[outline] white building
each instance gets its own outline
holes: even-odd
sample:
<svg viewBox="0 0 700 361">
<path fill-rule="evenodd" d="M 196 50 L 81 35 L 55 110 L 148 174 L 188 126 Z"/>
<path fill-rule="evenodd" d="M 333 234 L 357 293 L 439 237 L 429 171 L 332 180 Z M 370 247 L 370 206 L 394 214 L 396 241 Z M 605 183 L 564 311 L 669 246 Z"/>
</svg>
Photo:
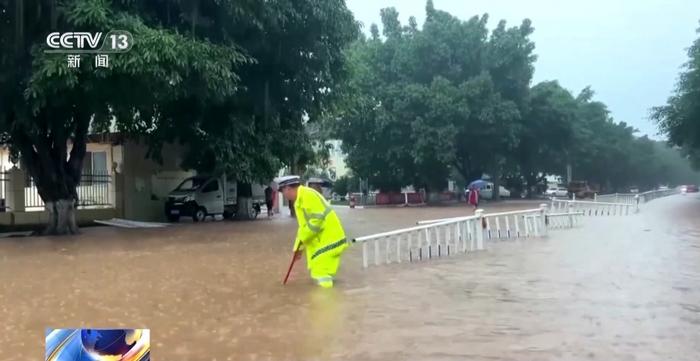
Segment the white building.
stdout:
<svg viewBox="0 0 700 361">
<path fill-rule="evenodd" d="M 331 179 L 333 181 L 349 173 L 349 170 L 345 162 L 346 156 L 341 149 L 342 141 L 338 140 L 330 140 L 325 143 L 330 147 L 329 151 L 329 155 L 328 172 Z"/>
</svg>

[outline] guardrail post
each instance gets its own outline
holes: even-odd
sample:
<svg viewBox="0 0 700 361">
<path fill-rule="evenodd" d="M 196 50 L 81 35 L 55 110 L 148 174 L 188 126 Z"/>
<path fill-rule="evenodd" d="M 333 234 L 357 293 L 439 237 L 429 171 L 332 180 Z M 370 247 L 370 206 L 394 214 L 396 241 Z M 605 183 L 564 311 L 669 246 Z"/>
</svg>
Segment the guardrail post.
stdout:
<svg viewBox="0 0 700 361">
<path fill-rule="evenodd" d="M 397 235 L 396 238 L 397 258 L 397 262 L 400 263 L 401 263 L 401 235 Z"/>
<path fill-rule="evenodd" d="M 596 202 L 597 202 L 597 193 L 594 193 L 594 197 L 593 201 Z"/>
<path fill-rule="evenodd" d="M 477 209 L 474 214 L 478 217 L 475 223 L 475 232 L 477 243 L 477 250 L 483 250 L 484 248 L 483 242 L 484 238 L 484 224 L 485 226 L 484 209 Z"/>
<path fill-rule="evenodd" d="M 545 202 L 540 205 L 540 218 L 541 232 L 541 236 L 546 237 L 547 235 L 547 214 L 548 206 Z"/>
<path fill-rule="evenodd" d="M 363 264 L 363 268 L 368 268 L 368 264 L 367 247 L 367 242 L 363 242 L 362 245 L 362 250 Z"/>
<path fill-rule="evenodd" d="M 573 228 L 574 224 L 573 216 L 574 208 L 574 203 L 573 201 L 569 201 L 568 204 L 569 224 L 570 228 Z"/>
<path fill-rule="evenodd" d="M 636 196 L 635 194 L 635 213 L 638 213 L 639 211 L 639 209 L 640 197 L 638 193 Z"/>
</svg>

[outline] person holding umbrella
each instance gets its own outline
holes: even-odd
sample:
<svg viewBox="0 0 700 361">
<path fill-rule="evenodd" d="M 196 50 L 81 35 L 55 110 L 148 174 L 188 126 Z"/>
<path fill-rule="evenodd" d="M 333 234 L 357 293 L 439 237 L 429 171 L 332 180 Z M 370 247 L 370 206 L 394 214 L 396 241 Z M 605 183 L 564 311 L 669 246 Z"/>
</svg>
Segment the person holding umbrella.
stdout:
<svg viewBox="0 0 700 361">
<path fill-rule="evenodd" d="M 469 190 L 468 195 L 468 201 L 467 199 L 468 204 L 473 205 L 475 210 L 478 208 L 479 202 L 479 189 L 484 186 L 486 182 L 482 180 L 478 180 L 471 182 L 468 187 Z"/>
</svg>

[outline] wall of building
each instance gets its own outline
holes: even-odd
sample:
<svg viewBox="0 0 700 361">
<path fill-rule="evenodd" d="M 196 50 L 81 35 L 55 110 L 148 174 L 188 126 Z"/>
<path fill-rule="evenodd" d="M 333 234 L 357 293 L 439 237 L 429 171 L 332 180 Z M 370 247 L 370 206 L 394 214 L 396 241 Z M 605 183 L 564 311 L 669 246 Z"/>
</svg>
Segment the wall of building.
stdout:
<svg viewBox="0 0 700 361">
<path fill-rule="evenodd" d="M 121 154 L 121 159 L 117 159 L 116 164 L 117 174 L 116 181 L 120 183 L 120 192 L 116 195 L 117 201 L 117 206 L 120 210 L 123 218 L 142 221 L 165 221 L 164 204 L 168 193 L 178 185 L 184 179 L 195 174 L 194 172 L 181 170 L 179 166 L 181 161 L 181 155 L 184 150 L 181 146 L 173 145 L 165 145 L 162 150 L 163 160 L 162 164 L 146 158 L 147 146 L 141 143 L 133 141 L 126 141 L 115 154 Z"/>
<path fill-rule="evenodd" d="M 10 169 L 14 165 L 10 162 L 9 157 L 9 149 L 5 147 L 0 147 L 0 171 L 5 171 Z"/>
<path fill-rule="evenodd" d="M 43 225 L 47 223 L 49 218 L 48 212 L 44 211 L 28 211 L 24 212 L 0 212 L 0 226 L 26 226 Z M 76 212 L 76 220 L 79 225 L 89 225 L 95 220 L 107 220 L 117 217 L 117 210 L 113 208 L 96 208 L 94 209 L 78 209 Z"/>
<path fill-rule="evenodd" d="M 85 209 L 79 211 L 79 221 L 85 222 L 89 219 L 104 219 L 118 217 L 134 220 L 147 221 L 164 221 L 164 204 L 168 193 L 178 185 L 185 178 L 195 174 L 192 172 L 182 171 L 179 166 L 184 148 L 176 145 L 165 145 L 162 151 L 163 159 L 162 165 L 146 158 L 147 146 L 135 141 L 125 141 L 124 144 L 116 145 L 109 143 L 87 143 L 87 152 L 105 152 L 107 163 L 105 170 L 99 170 L 100 174 L 105 171 L 111 176 L 112 182 L 108 185 L 110 201 L 115 206 L 111 209 Z M 37 193 L 33 198 L 36 188 L 25 187 L 25 207 L 30 212 L 16 212 L 14 216 L 8 213 L 0 215 L 0 224 L 13 225 L 44 223 L 47 217 Z M 14 165 L 9 162 L 9 151 L 5 148 L 0 148 L 0 170 L 9 169 Z M 4 199 L 5 189 L 0 187 Z"/>
</svg>

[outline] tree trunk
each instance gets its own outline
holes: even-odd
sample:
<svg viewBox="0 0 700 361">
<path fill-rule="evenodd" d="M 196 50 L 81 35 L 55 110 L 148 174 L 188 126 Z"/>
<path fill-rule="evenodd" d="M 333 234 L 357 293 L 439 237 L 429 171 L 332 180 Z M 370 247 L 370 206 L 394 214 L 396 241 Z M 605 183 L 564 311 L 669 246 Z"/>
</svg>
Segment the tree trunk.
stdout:
<svg viewBox="0 0 700 361">
<path fill-rule="evenodd" d="M 43 234 L 50 235 L 69 235 L 78 234 L 79 232 L 76 220 L 76 216 L 75 201 L 72 199 L 65 199 L 54 202 L 46 202 L 45 207 L 49 214 L 49 220 L 46 228 Z"/>
<path fill-rule="evenodd" d="M 493 200 L 498 201 L 500 198 L 500 165 L 496 165 L 493 170 L 492 175 L 492 181 L 493 185 L 492 198 Z"/>
<path fill-rule="evenodd" d="M 61 123 L 50 123 L 56 127 L 41 130 L 37 134 L 22 126 L 14 127 L 12 137 L 14 146 L 18 147 L 23 165 L 31 176 L 49 215 L 49 220 L 44 233 L 52 235 L 77 234 L 78 230 L 75 213 L 78 200 L 77 188 L 82 174 L 82 163 L 86 153 L 86 141 L 90 118 L 89 116 L 74 109 L 67 118 L 73 118 L 74 129 L 67 131 Z M 60 117 L 59 112 L 51 113 L 43 112 L 36 115 L 32 122 L 27 121 L 19 124 L 49 124 L 48 120 L 50 116 Z M 68 142 L 69 136 L 72 141 L 72 147 L 68 153 Z"/>
<path fill-rule="evenodd" d="M 526 191 L 527 199 L 532 198 L 533 188 L 536 184 L 537 183 L 536 176 L 531 172 L 527 172 L 526 174 L 525 172 Z"/>
</svg>

